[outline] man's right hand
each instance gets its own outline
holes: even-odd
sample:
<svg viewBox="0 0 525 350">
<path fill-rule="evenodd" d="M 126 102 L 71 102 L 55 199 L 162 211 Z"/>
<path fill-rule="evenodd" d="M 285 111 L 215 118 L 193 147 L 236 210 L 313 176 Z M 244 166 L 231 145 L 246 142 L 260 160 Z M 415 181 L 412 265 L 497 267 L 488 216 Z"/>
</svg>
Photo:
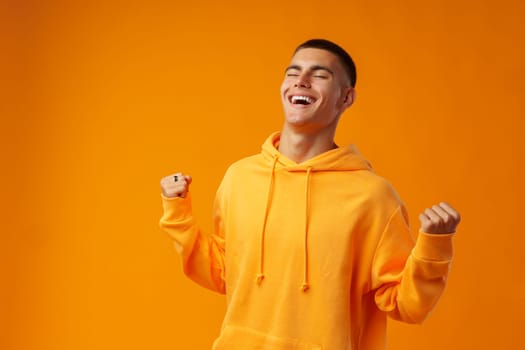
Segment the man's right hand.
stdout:
<svg viewBox="0 0 525 350">
<path fill-rule="evenodd" d="M 168 198 L 179 197 L 184 198 L 189 190 L 189 187 L 192 181 L 191 176 L 180 173 L 176 173 L 165 177 L 161 179 L 160 183 L 163 195 Z"/>
</svg>

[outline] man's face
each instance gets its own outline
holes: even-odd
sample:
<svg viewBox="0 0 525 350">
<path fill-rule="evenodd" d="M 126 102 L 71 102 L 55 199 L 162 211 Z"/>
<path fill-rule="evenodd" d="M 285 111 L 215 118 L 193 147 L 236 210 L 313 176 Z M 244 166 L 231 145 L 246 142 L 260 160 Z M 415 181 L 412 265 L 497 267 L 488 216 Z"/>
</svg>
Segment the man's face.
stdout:
<svg viewBox="0 0 525 350">
<path fill-rule="evenodd" d="M 281 87 L 281 95 L 285 116 L 285 121 L 289 126 L 298 127 L 307 131 L 315 132 L 325 128 L 335 128 L 341 113 L 352 104 L 354 95 L 347 76 L 342 65 L 337 56 L 326 50 L 311 48 L 300 49 L 293 57 L 290 64 L 285 73 L 285 77 Z"/>
</svg>

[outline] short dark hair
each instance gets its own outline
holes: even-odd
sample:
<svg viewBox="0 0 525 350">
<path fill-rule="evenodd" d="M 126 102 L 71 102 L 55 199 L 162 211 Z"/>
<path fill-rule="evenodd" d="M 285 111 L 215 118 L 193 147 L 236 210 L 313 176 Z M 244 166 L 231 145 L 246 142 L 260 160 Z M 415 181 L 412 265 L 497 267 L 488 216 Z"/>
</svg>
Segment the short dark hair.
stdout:
<svg viewBox="0 0 525 350">
<path fill-rule="evenodd" d="M 299 50 L 307 48 L 312 48 L 325 50 L 330 52 L 336 55 L 340 60 L 349 78 L 351 86 L 355 87 L 357 76 L 355 64 L 353 60 L 349 54 L 342 48 L 338 45 L 332 42 L 325 39 L 310 39 L 303 43 L 298 46 L 294 52 L 295 55 Z"/>
</svg>

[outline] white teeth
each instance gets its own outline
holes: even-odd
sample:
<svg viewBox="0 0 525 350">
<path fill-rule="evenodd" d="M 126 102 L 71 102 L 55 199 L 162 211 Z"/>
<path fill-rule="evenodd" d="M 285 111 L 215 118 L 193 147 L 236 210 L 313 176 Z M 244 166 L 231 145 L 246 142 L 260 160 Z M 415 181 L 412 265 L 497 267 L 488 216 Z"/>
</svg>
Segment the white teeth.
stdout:
<svg viewBox="0 0 525 350">
<path fill-rule="evenodd" d="M 299 101 L 303 101 L 307 103 L 308 104 L 314 103 L 315 101 L 314 99 L 308 96 L 292 96 L 291 101 L 294 104 L 298 103 Z"/>
</svg>

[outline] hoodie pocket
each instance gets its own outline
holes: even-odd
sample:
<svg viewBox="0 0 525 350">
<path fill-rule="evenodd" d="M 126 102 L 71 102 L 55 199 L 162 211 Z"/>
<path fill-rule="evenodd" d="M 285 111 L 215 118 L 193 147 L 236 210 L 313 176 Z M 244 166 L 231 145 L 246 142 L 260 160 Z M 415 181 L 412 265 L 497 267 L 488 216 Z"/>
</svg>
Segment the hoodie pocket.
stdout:
<svg viewBox="0 0 525 350">
<path fill-rule="evenodd" d="M 322 346 L 304 342 L 298 339 L 278 337 L 269 335 L 249 328 L 227 325 L 223 330 L 220 336 L 214 343 L 213 350 L 322 350 Z"/>
</svg>

